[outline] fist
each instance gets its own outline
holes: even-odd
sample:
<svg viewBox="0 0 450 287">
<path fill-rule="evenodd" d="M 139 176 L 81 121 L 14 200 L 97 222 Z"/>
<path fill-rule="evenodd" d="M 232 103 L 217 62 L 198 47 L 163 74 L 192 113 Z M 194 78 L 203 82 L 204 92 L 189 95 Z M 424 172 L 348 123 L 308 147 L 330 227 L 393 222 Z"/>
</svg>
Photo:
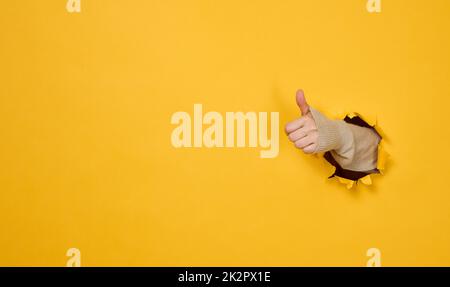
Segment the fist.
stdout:
<svg viewBox="0 0 450 287">
<path fill-rule="evenodd" d="M 296 100 L 301 112 L 301 117 L 293 121 L 288 123 L 285 127 L 285 131 L 288 136 L 289 140 L 294 143 L 297 148 L 301 149 L 304 153 L 308 154 L 312 154 L 317 148 L 319 135 L 317 127 L 308 105 L 305 98 L 302 90 L 298 90 L 296 94 Z"/>
</svg>

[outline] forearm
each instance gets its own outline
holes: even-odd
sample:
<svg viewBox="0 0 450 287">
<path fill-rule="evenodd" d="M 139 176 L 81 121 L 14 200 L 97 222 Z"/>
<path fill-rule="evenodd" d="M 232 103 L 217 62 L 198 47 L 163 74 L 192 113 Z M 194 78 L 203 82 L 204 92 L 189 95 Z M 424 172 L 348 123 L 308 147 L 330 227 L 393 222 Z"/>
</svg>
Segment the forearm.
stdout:
<svg viewBox="0 0 450 287">
<path fill-rule="evenodd" d="M 331 120 L 327 118 L 315 109 L 311 108 L 311 112 L 315 121 L 319 135 L 317 147 L 314 152 L 316 153 L 329 151 L 338 164 L 344 169 L 355 171 L 359 171 L 368 172 L 376 169 L 378 153 L 378 145 L 381 139 L 376 132 L 369 128 L 363 127 L 348 123 L 342 120 Z"/>
</svg>

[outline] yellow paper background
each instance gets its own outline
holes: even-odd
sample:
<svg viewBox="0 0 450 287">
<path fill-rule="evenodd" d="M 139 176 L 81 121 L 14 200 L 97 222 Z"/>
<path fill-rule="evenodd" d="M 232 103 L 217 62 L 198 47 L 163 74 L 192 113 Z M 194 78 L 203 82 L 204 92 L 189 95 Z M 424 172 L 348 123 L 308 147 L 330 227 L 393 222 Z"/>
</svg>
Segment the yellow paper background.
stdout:
<svg viewBox="0 0 450 287">
<path fill-rule="evenodd" d="M 1 3 L 0 25 L 0 266 L 66 266 L 66 249 L 73 247 L 80 249 L 82 266 L 221 266 L 225 265 L 290 266 L 366 266 L 366 249 L 374 247 L 381 251 L 382 265 L 450 265 L 449 117 L 450 91 L 450 1 L 384 0 L 381 14 L 368 14 L 365 0 L 278 1 L 272 0 L 178 0 L 82 0 L 82 14 L 70 14 L 65 10 L 66 0 L 17 0 Z M 259 149 L 176 149 L 171 146 L 171 115 L 180 110 L 192 113 L 193 103 L 202 103 L 205 111 L 280 111 L 280 128 L 299 114 L 294 97 L 296 88 L 303 88 L 310 104 L 328 114 L 350 111 L 375 116 L 386 137 L 386 147 L 391 156 L 385 176 L 375 176 L 373 186 L 360 185 L 350 190 L 327 177 L 333 170 L 323 159 L 302 154 L 280 132 L 280 155 L 274 159 L 259 159 Z"/>
</svg>

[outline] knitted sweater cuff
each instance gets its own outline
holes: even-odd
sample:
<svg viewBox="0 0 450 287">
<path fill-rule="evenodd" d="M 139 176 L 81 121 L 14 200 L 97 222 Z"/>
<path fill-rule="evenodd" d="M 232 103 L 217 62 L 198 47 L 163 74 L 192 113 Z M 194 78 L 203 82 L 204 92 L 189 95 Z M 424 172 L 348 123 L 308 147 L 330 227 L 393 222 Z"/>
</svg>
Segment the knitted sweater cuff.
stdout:
<svg viewBox="0 0 450 287">
<path fill-rule="evenodd" d="M 327 118 L 318 111 L 311 107 L 310 106 L 310 110 L 316 124 L 318 131 L 319 135 L 318 144 L 315 153 L 324 152 L 334 150 L 340 150 L 343 146 L 347 136 L 351 141 L 352 134 L 345 125 L 345 122 L 338 120 L 331 120 Z"/>
</svg>

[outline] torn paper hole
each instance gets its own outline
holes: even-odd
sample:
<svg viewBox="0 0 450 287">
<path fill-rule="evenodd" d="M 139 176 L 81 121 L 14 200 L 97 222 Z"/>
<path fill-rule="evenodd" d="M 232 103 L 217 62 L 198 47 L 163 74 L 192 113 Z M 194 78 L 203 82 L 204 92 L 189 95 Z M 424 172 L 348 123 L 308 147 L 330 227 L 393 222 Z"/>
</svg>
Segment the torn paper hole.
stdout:
<svg viewBox="0 0 450 287">
<path fill-rule="evenodd" d="M 350 113 L 345 116 L 344 121 L 348 123 L 371 129 L 380 136 L 380 141 L 378 147 L 377 164 L 377 168 L 369 172 L 364 172 L 348 170 L 341 167 L 336 161 L 333 157 L 330 152 L 325 152 L 324 157 L 329 163 L 335 167 L 335 172 L 328 178 L 337 178 L 339 182 L 345 185 L 349 189 L 350 189 L 359 182 L 360 182 L 366 185 L 372 185 L 372 179 L 371 175 L 376 174 L 384 174 L 385 166 L 388 155 L 384 148 L 383 136 L 380 130 L 381 129 L 377 129 L 376 122 L 375 120 L 368 120 L 364 118 L 360 115 L 356 113 Z"/>
</svg>

